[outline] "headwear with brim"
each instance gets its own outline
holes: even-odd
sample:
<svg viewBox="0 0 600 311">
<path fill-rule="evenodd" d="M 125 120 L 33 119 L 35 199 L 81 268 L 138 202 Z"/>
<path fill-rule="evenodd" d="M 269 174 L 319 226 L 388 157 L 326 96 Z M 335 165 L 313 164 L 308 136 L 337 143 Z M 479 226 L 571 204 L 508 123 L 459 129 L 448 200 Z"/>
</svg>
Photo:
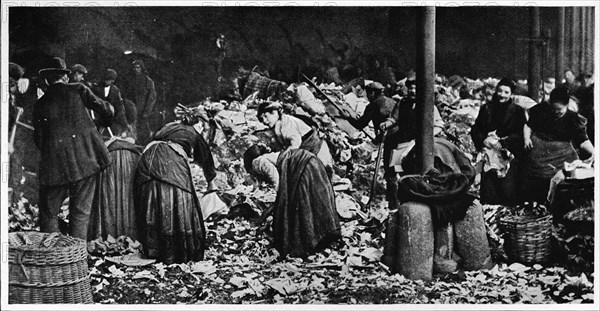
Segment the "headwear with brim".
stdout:
<svg viewBox="0 0 600 311">
<path fill-rule="evenodd" d="M 104 76 L 104 80 L 116 80 L 117 76 L 117 72 L 114 70 L 109 68 L 105 70 Z"/>
<path fill-rule="evenodd" d="M 22 77 L 24 73 L 24 69 L 19 65 L 15 63 L 11 62 L 9 62 L 9 77 L 15 79 L 13 80 L 18 80 Z"/>
<path fill-rule="evenodd" d="M 79 64 L 75 64 L 71 69 L 72 72 L 79 72 L 83 74 L 87 74 L 87 70 L 83 65 Z"/>
<path fill-rule="evenodd" d="M 508 78 L 504 77 L 498 83 L 496 87 L 497 88 L 503 85 L 503 86 L 507 86 L 511 89 L 511 93 L 514 93 L 516 87 L 516 83 L 512 80 Z"/>
<path fill-rule="evenodd" d="M 564 86 L 560 86 L 556 88 L 550 93 L 550 98 L 549 102 L 551 103 L 560 102 L 564 104 L 565 105 L 569 104 L 570 97 L 570 93 L 568 88 Z"/>
<path fill-rule="evenodd" d="M 381 83 L 374 81 L 366 86 L 367 89 L 376 90 L 383 90 L 384 88 L 384 87 Z"/>
<path fill-rule="evenodd" d="M 65 61 L 62 58 L 58 57 L 53 57 L 48 63 L 48 67 L 43 69 L 39 70 L 39 75 L 43 75 L 57 73 L 69 74 L 71 71 L 67 69 Z"/>
</svg>

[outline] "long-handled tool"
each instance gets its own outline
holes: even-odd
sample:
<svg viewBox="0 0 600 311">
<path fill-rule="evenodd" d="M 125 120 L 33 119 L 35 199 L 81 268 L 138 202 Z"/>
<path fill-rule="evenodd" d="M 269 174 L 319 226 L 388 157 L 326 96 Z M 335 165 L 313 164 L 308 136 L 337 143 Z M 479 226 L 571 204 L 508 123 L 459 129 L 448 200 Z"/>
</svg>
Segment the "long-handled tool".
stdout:
<svg viewBox="0 0 600 311">
<path fill-rule="evenodd" d="M 23 108 L 19 107 L 17 107 L 17 114 L 15 120 L 15 122 L 12 128 L 11 135 L 9 141 L 10 145 L 14 146 L 14 143 L 17 126 L 18 125 L 20 124 L 20 119 L 23 113 Z"/>
<path fill-rule="evenodd" d="M 301 73 L 300 73 L 302 77 L 306 80 L 309 85 L 313 88 L 321 95 L 327 99 L 340 113 L 343 117 L 349 117 L 355 119 L 359 118 L 358 117 L 357 115 L 354 111 L 346 109 L 343 108 L 339 105 L 319 88 L 314 82 L 305 75 Z M 366 135 L 366 136 L 372 140 L 375 139 L 363 129 L 360 130 Z"/>
<path fill-rule="evenodd" d="M 375 191 L 378 173 L 383 155 L 383 148 L 386 136 L 387 136 L 387 131 L 384 131 L 382 139 L 378 147 L 378 153 L 376 161 L 376 164 L 373 176 L 373 179 L 367 204 L 365 205 L 365 209 L 368 213 L 370 209 L 369 210 L 371 203 L 372 203 Z"/>
<path fill-rule="evenodd" d="M 301 74 L 310 86 L 316 90 L 319 94 L 323 96 L 336 108 L 337 108 L 341 115 L 345 117 L 350 117 L 357 118 L 356 113 L 351 112 L 341 107 L 333 100 L 326 94 L 310 79 L 305 75 Z"/>
</svg>

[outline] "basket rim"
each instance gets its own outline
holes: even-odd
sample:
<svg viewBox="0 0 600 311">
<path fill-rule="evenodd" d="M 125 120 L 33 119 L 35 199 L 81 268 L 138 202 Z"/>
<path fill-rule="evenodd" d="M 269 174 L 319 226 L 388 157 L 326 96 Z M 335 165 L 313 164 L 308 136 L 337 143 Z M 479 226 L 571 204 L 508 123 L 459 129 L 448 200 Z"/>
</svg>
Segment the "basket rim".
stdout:
<svg viewBox="0 0 600 311">
<path fill-rule="evenodd" d="M 512 223 L 525 223 L 544 220 L 553 218 L 553 214 L 547 214 L 549 215 L 538 216 L 534 216 L 526 215 L 522 216 L 508 215 L 504 215 L 499 218 L 500 223 L 501 222 Z"/>
<path fill-rule="evenodd" d="M 59 252 L 68 251 L 68 250 L 81 248 L 82 245 L 87 247 L 87 244 L 78 242 L 78 243 L 73 245 L 56 247 L 57 246 L 49 247 L 40 247 L 32 245 L 9 245 L 9 251 L 24 251 L 22 252 L 29 251 L 42 252 L 46 253 L 53 252 Z"/>
<path fill-rule="evenodd" d="M 13 250 L 16 251 L 33 251 L 45 253 L 52 252 L 58 252 L 69 251 L 73 249 L 81 248 L 82 246 L 87 248 L 87 243 L 85 240 L 67 235 L 62 234 L 58 236 L 64 240 L 69 241 L 70 245 L 63 246 L 41 247 L 37 245 L 25 244 L 26 245 L 16 244 L 11 244 L 11 239 L 9 238 L 9 251 Z M 52 234 L 52 233 L 43 232 L 31 230 L 29 231 L 24 231 L 12 232 L 8 234 L 15 236 L 20 234 L 31 235 L 35 235 L 40 236 Z"/>
</svg>

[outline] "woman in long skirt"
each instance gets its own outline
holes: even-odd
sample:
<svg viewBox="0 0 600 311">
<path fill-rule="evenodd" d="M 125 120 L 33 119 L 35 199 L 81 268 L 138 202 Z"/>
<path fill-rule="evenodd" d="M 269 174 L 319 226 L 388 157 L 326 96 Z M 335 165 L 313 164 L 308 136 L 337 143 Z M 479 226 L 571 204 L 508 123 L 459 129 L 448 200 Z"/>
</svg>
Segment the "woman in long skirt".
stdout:
<svg viewBox="0 0 600 311">
<path fill-rule="evenodd" d="M 133 200 L 133 178 L 135 169 L 142 150 L 140 146 L 135 145 L 129 141 L 118 138 L 114 138 L 106 142 L 111 162 L 110 166 L 99 174 L 98 179 L 95 199 L 90 216 L 88 235 L 88 239 L 95 239 L 101 237 L 104 239 L 109 235 L 114 237 L 125 236 L 129 237 L 134 240 L 138 239 L 135 211 Z"/>
<path fill-rule="evenodd" d="M 265 149 L 257 146 L 251 146 L 244 155 L 244 162 L 247 171 L 251 174 L 265 178 L 277 187 L 277 194 L 273 216 L 273 227 L 274 245 L 283 258 L 287 255 L 299 257 L 303 257 L 328 245 L 340 237 L 340 225 L 335 204 L 335 195 L 324 165 L 315 154 L 303 149 L 289 149 L 280 153 L 267 153 Z"/>
<path fill-rule="evenodd" d="M 209 183 L 209 190 L 216 190 L 213 181 L 216 175 L 212 155 L 208 145 L 201 135 L 202 121 L 207 122 L 206 114 L 202 108 L 176 111 L 181 120 L 167 124 L 156 133 L 155 140 L 146 147 L 140 158 L 135 175 L 134 189 L 134 201 L 139 222 L 140 241 L 143 245 L 146 255 L 168 264 L 202 260 L 204 254 L 205 230 L 199 201 L 193 183 L 188 158 L 192 158 L 197 163 L 202 166 L 204 175 Z"/>
<path fill-rule="evenodd" d="M 498 150 L 506 149 L 514 155 L 514 159 L 510 163 L 510 167 L 504 176 L 500 178 L 496 169 L 481 173 L 480 201 L 485 204 L 495 204 L 514 205 L 519 203 L 520 199 L 518 194 L 519 168 L 523 153 L 523 127 L 525 123 L 525 110 L 513 102 L 512 95 L 516 86 L 515 82 L 504 77 L 498 82 L 492 101 L 482 105 L 474 125 L 471 129 L 471 136 L 474 144 L 478 150 L 482 150 L 486 147 Z M 498 139 L 492 139 L 494 131 Z"/>
<path fill-rule="evenodd" d="M 128 120 L 126 116 L 128 110 L 135 110 L 134 104 L 129 101 L 115 101 L 113 105 L 115 109 L 115 117 L 110 127 L 103 128 L 102 131 L 112 164 L 99 174 L 94 201 L 90 215 L 88 234 L 88 240 L 100 238 L 106 239 L 109 234 L 114 237 L 127 236 L 134 240 L 138 239 L 135 208 L 133 202 L 133 179 L 135 170 L 143 148 L 135 144 L 135 140 L 130 136 L 129 125 L 134 120 Z"/>
</svg>

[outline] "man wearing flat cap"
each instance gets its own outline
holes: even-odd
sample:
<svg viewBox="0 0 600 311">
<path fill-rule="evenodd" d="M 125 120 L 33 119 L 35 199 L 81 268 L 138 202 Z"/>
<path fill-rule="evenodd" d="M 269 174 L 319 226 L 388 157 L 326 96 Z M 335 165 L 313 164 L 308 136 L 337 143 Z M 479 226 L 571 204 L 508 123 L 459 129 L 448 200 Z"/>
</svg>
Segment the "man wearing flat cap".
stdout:
<svg viewBox="0 0 600 311">
<path fill-rule="evenodd" d="M 92 86 L 89 82 L 85 80 L 85 76 L 88 74 L 87 70 L 83 65 L 79 64 L 76 64 L 71 67 L 71 76 L 69 82 L 70 83 L 82 83 L 87 86 L 91 88 Z"/>
<path fill-rule="evenodd" d="M 387 129 L 387 132 L 384 136 L 385 128 L 381 128 L 381 124 L 385 122 L 390 116 L 396 105 L 396 101 L 384 95 L 384 88 L 382 84 L 378 82 L 373 82 L 365 86 L 365 88 L 369 102 L 362 116 L 358 119 L 351 119 L 347 120 L 358 129 L 362 129 L 372 121 L 375 129 L 376 137 L 376 141 L 383 139 L 383 150 L 384 176 L 386 180 L 386 197 L 389 203 L 390 208 L 394 208 L 396 200 L 397 184 L 396 177 L 396 173 L 393 167 L 389 167 L 389 163 L 392 151 L 398 146 L 397 127 L 391 127 Z"/>
<path fill-rule="evenodd" d="M 122 127 L 127 124 L 127 122 L 120 90 L 114 84 L 117 77 L 117 72 L 113 69 L 107 68 L 104 73 L 101 82 L 95 85 L 92 89 L 97 96 L 102 99 L 109 102 L 114 107 L 114 122 L 110 124 L 102 124 L 110 127 L 112 133 L 123 133 L 127 129 Z"/>
<path fill-rule="evenodd" d="M 40 165 L 38 174 L 40 187 L 40 226 L 42 232 L 59 232 L 58 217 L 63 200 L 69 196 L 69 235 L 86 240 L 87 236 L 89 218 L 96 186 L 97 175 L 110 164 L 108 151 L 85 108 L 93 110 L 103 119 L 113 118 L 113 108 L 109 103 L 100 99 L 87 87 L 80 83 L 67 83 L 69 71 L 63 59 L 56 57 L 51 59 L 47 68 L 40 70 L 39 74 L 49 84 L 46 93 L 34 104 L 33 120 L 35 129 L 34 141 L 41 153 Z"/>
</svg>

